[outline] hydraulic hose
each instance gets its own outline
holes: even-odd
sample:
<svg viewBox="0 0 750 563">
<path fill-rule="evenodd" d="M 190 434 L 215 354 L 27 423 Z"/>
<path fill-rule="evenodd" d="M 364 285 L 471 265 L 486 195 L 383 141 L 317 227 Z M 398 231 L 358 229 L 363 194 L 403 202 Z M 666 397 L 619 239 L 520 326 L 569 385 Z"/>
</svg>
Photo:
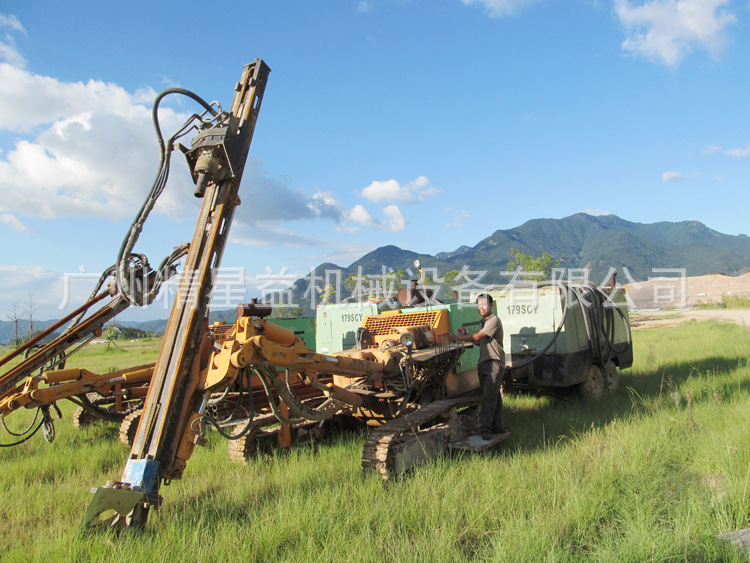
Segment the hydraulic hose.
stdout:
<svg viewBox="0 0 750 563">
<path fill-rule="evenodd" d="M 302 403 L 295 393 L 289 391 L 275 369 L 269 366 L 264 366 L 256 371 L 262 380 L 265 389 L 267 383 L 263 380 L 267 377 L 280 397 L 292 413 L 301 418 L 312 421 L 318 421 L 327 420 L 341 409 L 335 405 L 322 410 L 312 409 Z M 269 397 L 269 402 L 274 410 L 274 414 L 280 419 L 271 396 L 269 388 L 265 390 Z"/>
<path fill-rule="evenodd" d="M 165 188 L 169 173 L 171 153 L 175 140 L 187 134 L 196 120 L 204 122 L 203 116 L 208 113 L 212 116 L 210 121 L 221 115 L 221 111 L 217 112 L 213 107 L 197 95 L 187 90 L 179 88 L 170 88 L 160 93 L 155 100 L 152 109 L 152 119 L 159 146 L 160 162 L 158 173 L 149 193 L 146 198 L 121 245 L 117 258 L 116 269 L 116 276 L 118 289 L 131 304 L 138 306 L 149 303 L 157 293 L 161 282 L 164 278 L 165 268 L 176 260 L 175 255 L 182 256 L 187 250 L 186 245 L 181 246 L 164 261 L 160 267 L 157 276 L 157 283 L 141 296 L 132 290 L 129 277 L 131 270 L 128 266 L 132 255 L 132 251 L 139 237 L 145 223 L 157 200 Z M 159 123 L 158 112 L 159 104 L 169 94 L 179 94 L 187 96 L 201 105 L 205 111 L 201 115 L 193 114 L 171 138 L 165 143 Z"/>
</svg>

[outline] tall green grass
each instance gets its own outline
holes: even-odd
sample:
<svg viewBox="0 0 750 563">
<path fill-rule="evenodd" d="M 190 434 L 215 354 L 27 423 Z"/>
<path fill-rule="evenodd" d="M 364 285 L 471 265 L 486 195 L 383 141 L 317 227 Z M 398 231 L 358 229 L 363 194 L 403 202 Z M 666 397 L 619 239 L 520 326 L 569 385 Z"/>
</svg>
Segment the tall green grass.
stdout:
<svg viewBox="0 0 750 563">
<path fill-rule="evenodd" d="M 701 303 L 697 305 L 697 309 L 750 309 L 750 295 L 723 295 L 720 302 L 706 303 Z"/>
<path fill-rule="evenodd" d="M 79 535 L 78 525 L 89 499 L 88 488 L 120 477 L 128 452 L 117 440 L 117 427 L 102 425 L 76 430 L 61 420 L 56 443 L 48 444 L 39 439 L 0 453 L 0 518 L 0 556 L 1 560 L 192 561 L 460 561 L 744 561 L 731 547 L 714 539 L 717 534 L 750 526 L 750 458 L 747 429 L 750 424 L 750 332 L 740 327 L 712 322 L 691 322 L 675 328 L 646 330 L 634 333 L 635 365 L 622 373 L 619 392 L 596 403 L 582 403 L 571 397 L 556 398 L 515 395 L 505 397 L 507 421 L 514 434 L 497 449 L 478 455 L 458 454 L 442 458 L 385 487 L 375 476 L 363 476 L 359 463 L 365 433 L 349 432 L 311 446 L 259 457 L 246 467 L 231 464 L 226 457 L 226 442 L 211 433 L 207 447 L 197 449 L 182 480 L 161 489 L 166 501 L 141 533 Z"/>
</svg>

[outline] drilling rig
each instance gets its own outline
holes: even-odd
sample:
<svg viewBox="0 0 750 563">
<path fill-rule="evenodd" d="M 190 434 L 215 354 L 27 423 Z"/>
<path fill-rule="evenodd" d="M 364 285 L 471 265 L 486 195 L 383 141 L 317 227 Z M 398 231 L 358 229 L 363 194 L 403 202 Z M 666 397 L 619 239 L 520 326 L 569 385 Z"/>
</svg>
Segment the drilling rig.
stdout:
<svg viewBox="0 0 750 563">
<path fill-rule="evenodd" d="M 208 316 L 213 272 L 220 264 L 235 209 L 240 203 L 239 186 L 270 69 L 259 59 L 245 67 L 229 112 L 217 111 L 192 93 L 179 90 L 202 104 L 211 115 L 203 119 L 189 149 L 182 147 L 195 182 L 195 196 L 204 200 L 177 290 L 178 299 L 173 304 L 159 355 L 151 371 L 147 394 L 121 479 L 91 491 L 95 494 L 83 518 L 84 527 L 104 524 L 122 527 L 143 527 L 151 508 L 161 505 L 161 487 L 182 477 L 195 446 L 200 444 L 212 418 L 208 409 L 215 397 L 225 397 L 229 390 L 264 388 L 268 401 L 264 412 L 256 412 L 256 402 L 250 398 L 245 421 L 235 432 L 236 455 L 244 456 L 249 443 L 242 439 L 273 418 L 290 426 L 302 422 L 320 422 L 342 413 L 379 427 L 365 448 L 363 465 L 387 477 L 425 460 L 412 446 L 420 443 L 420 430 L 429 426 L 435 452 L 444 446 L 458 419 L 458 411 L 477 405 L 478 399 L 447 399 L 446 379 L 464 348 L 437 336 L 450 330 L 447 311 L 436 311 L 427 315 L 400 315 L 398 322 L 379 328 L 363 327 L 361 344 L 358 349 L 331 354 L 319 354 L 305 346 L 295 334 L 267 320 L 268 312 L 256 303 L 240 306 L 236 323 L 222 327 L 209 327 Z M 130 285 L 129 257 L 154 200 L 147 200 L 119 252 L 116 273 L 117 290 L 131 303 L 138 304 Z M 159 135 L 163 165 L 155 186 L 166 181 L 165 155 L 172 150 L 174 137 L 165 145 Z M 163 92 L 154 103 L 155 113 Z"/>
<path fill-rule="evenodd" d="M 362 468 L 387 480 L 461 444 L 475 432 L 479 404 L 476 370 L 458 369 L 465 347 L 448 341 L 446 334 L 461 330 L 461 304 L 446 305 L 433 300 L 430 291 L 413 287 L 398 298 L 403 308 L 364 317 L 352 349 L 322 354 L 306 346 L 295 333 L 268 320 L 271 308 L 255 302 L 239 306 L 235 323 L 210 325 L 208 318 L 214 271 L 220 266 L 236 207 L 240 204 L 240 184 L 270 70 L 260 58 L 244 67 L 229 111 L 224 111 L 183 89 L 169 89 L 157 96 L 153 112 L 162 158 L 158 177 L 121 247 L 112 274 L 116 277 L 107 292 L 114 299 L 102 315 L 110 317 L 127 306 L 149 303 L 164 280 L 175 271 L 174 262 L 186 253 L 185 263 L 156 363 L 102 376 L 76 369 L 48 370 L 35 378 L 28 375 L 31 364 L 0 378 L 0 417 L 21 406 L 49 408 L 57 398 L 77 396 L 93 390 L 107 396 L 145 397 L 141 412 L 126 419 L 120 433 L 131 447 L 121 478 L 91 490 L 94 496 L 83 517 L 82 527 L 142 528 L 146 524 L 150 510 L 162 505 L 162 488 L 183 475 L 196 445 L 202 445 L 208 427 L 220 428 L 216 415 L 217 405 L 236 428 L 230 437 L 230 457 L 240 461 L 251 455 L 258 431 L 277 422 L 287 429 L 341 417 L 359 420 L 371 428 L 362 455 Z M 176 249 L 153 273 L 133 249 L 145 221 L 168 177 L 170 152 L 178 148 L 185 154 L 202 206 L 191 242 Z M 165 143 L 158 125 L 157 112 L 160 99 L 171 93 L 187 95 L 205 108 Z M 33 362 L 33 369 L 39 369 L 74 342 L 101 331 L 102 316 L 93 316 Z M 198 127 L 190 148 L 175 144 L 177 138 Z M 150 282 L 134 283 L 139 277 Z"/>
</svg>

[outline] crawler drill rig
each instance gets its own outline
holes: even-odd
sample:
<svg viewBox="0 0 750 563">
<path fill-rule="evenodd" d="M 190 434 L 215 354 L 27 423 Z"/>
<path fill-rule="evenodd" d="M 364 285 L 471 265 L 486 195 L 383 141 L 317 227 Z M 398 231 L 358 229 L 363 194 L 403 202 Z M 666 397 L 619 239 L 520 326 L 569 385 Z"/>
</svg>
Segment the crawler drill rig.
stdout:
<svg viewBox="0 0 750 563">
<path fill-rule="evenodd" d="M 191 243 L 178 248 L 155 273 L 144 267 L 132 251 L 145 221 L 168 177 L 169 154 L 175 147 L 174 140 L 188 131 L 188 126 L 163 143 L 156 116 L 160 94 L 153 108 L 163 163 L 153 189 L 121 247 L 114 273 L 116 278 L 107 293 L 114 295 L 113 302 L 27 365 L 0 378 L 0 417 L 20 407 L 49 408 L 57 400 L 97 392 L 104 396 L 147 396 L 137 419 L 137 428 L 125 431 L 132 446 L 121 478 L 96 489 L 83 520 L 83 526 L 144 527 L 151 508 L 161 505 L 161 487 L 182 477 L 195 446 L 201 444 L 208 426 L 218 426 L 210 411 L 234 401 L 244 415 L 230 439 L 230 456 L 239 461 L 250 455 L 256 432 L 274 422 L 289 426 L 328 420 L 337 415 L 356 418 L 372 427 L 363 455 L 363 468 L 388 478 L 421 463 L 471 433 L 478 398 L 452 397 L 446 382 L 464 348 L 436 335 L 449 332 L 448 311 L 440 310 L 417 314 L 399 311 L 368 317 L 360 330 L 357 349 L 322 355 L 306 347 L 294 333 L 267 320 L 270 309 L 256 303 L 240 306 L 235 324 L 208 326 L 208 316 L 214 269 L 219 267 L 236 206 L 240 205 L 239 186 L 270 69 L 259 58 L 245 67 L 229 112 L 219 111 L 190 92 L 175 89 L 166 93 L 182 93 L 199 102 L 205 109 L 190 149 L 181 146 L 196 184 L 195 195 L 204 200 Z M 86 335 L 100 333 L 104 317 L 111 318 L 127 306 L 147 304 L 187 249 L 187 255 L 159 355 L 155 364 L 104 375 L 74 369 L 42 370 L 49 361 Z M 137 286 L 133 282 L 135 270 L 147 274 L 150 282 Z M 258 401 L 252 392 L 262 386 L 266 401 Z M 31 369 L 41 369 L 41 376 L 29 376 Z"/>
<path fill-rule="evenodd" d="M 160 505 L 159 487 L 181 477 L 196 445 L 201 444 L 209 421 L 206 410 L 211 398 L 240 383 L 248 388 L 264 386 L 271 412 L 252 412 L 235 430 L 228 452 L 235 462 L 250 456 L 255 432 L 274 420 L 292 427 L 307 422 L 321 422 L 336 416 L 354 417 L 373 427 L 364 448 L 362 464 L 365 471 L 372 471 L 387 479 L 440 454 L 452 442 L 459 442 L 472 433 L 479 397 L 448 398 L 446 379 L 464 348 L 436 335 L 444 331 L 449 318 L 446 310 L 415 314 L 401 311 L 367 318 L 359 348 L 331 354 L 321 354 L 309 349 L 294 333 L 265 319 L 271 309 L 251 304 L 238 307 L 238 320 L 231 325 L 211 326 L 201 341 L 186 377 L 185 397 L 168 409 L 151 405 L 151 389 L 143 413 L 151 411 L 176 421 L 172 428 L 152 433 L 152 441 L 160 437 L 162 449 L 154 449 L 155 455 L 135 456 L 149 419 L 142 418 L 122 480 L 97 489 L 84 518 L 84 527 L 104 523 L 128 526 L 144 526 L 149 509 Z M 99 515 L 114 510 L 113 518 L 101 520 Z"/>
</svg>

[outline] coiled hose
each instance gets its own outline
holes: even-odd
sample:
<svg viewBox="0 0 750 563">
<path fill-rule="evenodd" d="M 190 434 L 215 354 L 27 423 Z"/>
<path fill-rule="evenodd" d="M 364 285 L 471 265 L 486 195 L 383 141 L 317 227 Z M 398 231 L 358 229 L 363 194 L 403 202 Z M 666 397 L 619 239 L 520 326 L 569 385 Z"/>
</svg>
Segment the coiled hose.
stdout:
<svg viewBox="0 0 750 563">
<path fill-rule="evenodd" d="M 549 287 L 558 287 L 566 292 L 564 303 L 563 314 L 551 339 L 543 348 L 533 356 L 516 365 L 508 367 L 506 371 L 511 372 L 526 367 L 541 357 L 552 347 L 562 331 L 572 302 L 583 307 L 583 319 L 586 330 L 589 350 L 596 363 L 604 367 L 610 360 L 613 353 L 618 354 L 624 353 L 631 345 L 631 332 L 629 322 L 620 308 L 613 303 L 609 305 L 606 304 L 611 298 L 593 283 L 583 284 L 575 284 L 562 281 L 550 281 L 537 284 L 536 288 Z M 616 347 L 614 342 L 616 325 L 613 309 L 617 312 L 623 320 L 626 331 L 626 341 L 622 347 Z"/>
</svg>

